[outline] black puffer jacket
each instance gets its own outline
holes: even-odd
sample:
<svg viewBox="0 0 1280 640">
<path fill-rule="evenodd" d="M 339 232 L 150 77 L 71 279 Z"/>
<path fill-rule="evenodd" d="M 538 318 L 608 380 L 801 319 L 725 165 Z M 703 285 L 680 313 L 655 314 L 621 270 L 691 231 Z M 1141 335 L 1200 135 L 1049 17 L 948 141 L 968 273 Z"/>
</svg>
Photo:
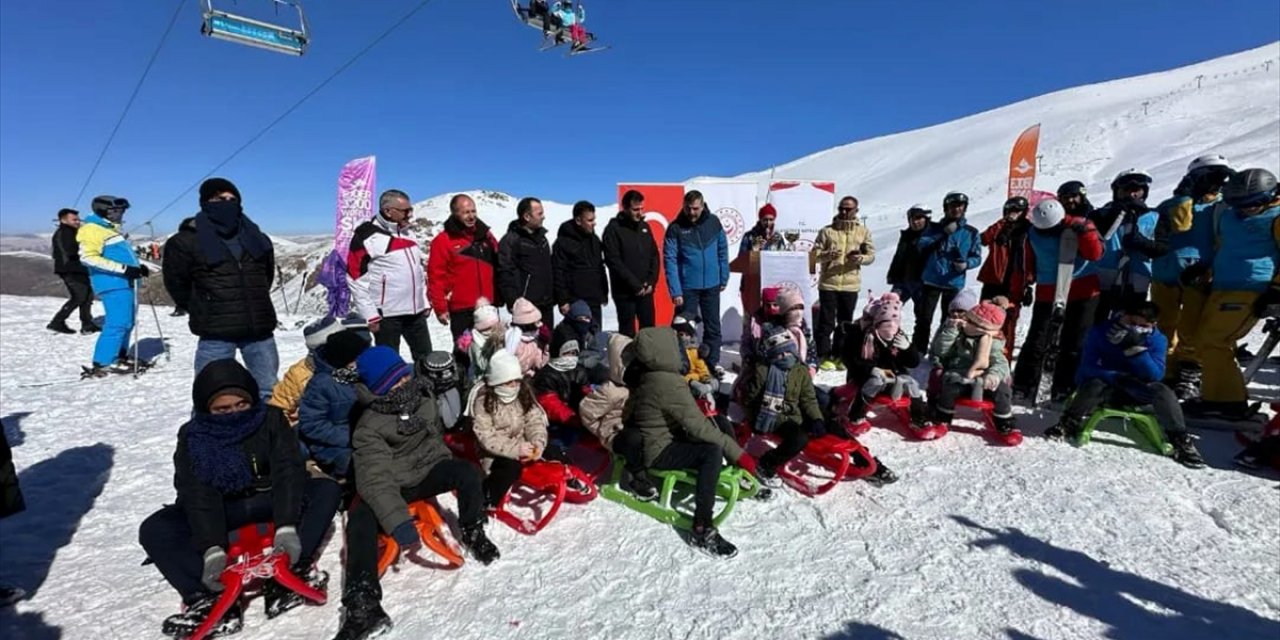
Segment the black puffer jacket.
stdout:
<svg viewBox="0 0 1280 640">
<path fill-rule="evenodd" d="M 551 248 L 546 236 L 547 232 L 544 227 L 531 232 L 521 224 L 519 219 L 511 222 L 506 233 L 499 243 L 498 270 L 496 276 L 497 289 L 502 300 L 510 304 L 523 296 L 536 306 L 554 303 L 553 274 Z"/>
<path fill-rule="evenodd" d="M 87 270 L 79 259 L 79 246 L 77 240 L 78 228 L 65 224 L 61 224 L 52 236 L 52 254 L 54 261 L 55 273 L 60 275 L 81 274 L 87 275 Z"/>
<path fill-rule="evenodd" d="M 918 247 L 917 243 L 924 230 L 903 229 L 900 233 L 900 237 L 887 274 L 887 282 L 891 285 L 905 285 L 922 282 L 922 276 L 925 265 L 925 257 Z"/>
<path fill-rule="evenodd" d="M 592 305 L 605 305 L 608 298 L 608 282 L 605 271 L 601 240 L 593 233 L 585 231 L 571 219 L 561 224 L 553 249 L 554 284 L 556 303 L 566 305 L 580 298 Z"/>
<path fill-rule="evenodd" d="M 271 289 L 275 274 L 274 251 L 269 251 L 257 260 L 245 251 L 239 261 L 229 258 L 211 267 L 198 250 L 195 217 L 183 221 L 178 232 L 167 241 L 163 250 L 163 275 L 165 287 L 177 306 L 188 311 L 190 331 L 195 335 L 204 338 L 232 341 L 265 339 L 272 336 L 278 322 L 271 297 Z"/>
<path fill-rule="evenodd" d="M 178 433 L 178 444 L 174 457 L 177 504 L 184 509 L 192 531 L 192 545 L 199 551 L 215 546 L 227 547 L 227 530 L 224 502 L 249 498 L 262 492 L 270 491 L 274 523 L 277 527 L 298 524 L 308 476 L 296 434 L 279 408 L 268 407 L 261 426 L 241 443 L 241 450 L 248 461 L 253 477 L 252 485 L 242 491 L 226 494 L 203 482 L 195 475 L 186 437 L 192 423 L 185 424 Z M 246 370 L 232 359 L 210 363 L 196 378 L 194 394 L 197 407 L 205 407 L 213 395 L 229 386 L 245 389 L 257 397 L 257 384 Z"/>
<path fill-rule="evenodd" d="M 614 299 L 632 300 L 644 285 L 656 286 L 659 272 L 659 252 L 647 221 L 634 221 L 627 212 L 622 212 L 609 222 L 602 237 L 602 245 L 612 287 Z"/>
</svg>

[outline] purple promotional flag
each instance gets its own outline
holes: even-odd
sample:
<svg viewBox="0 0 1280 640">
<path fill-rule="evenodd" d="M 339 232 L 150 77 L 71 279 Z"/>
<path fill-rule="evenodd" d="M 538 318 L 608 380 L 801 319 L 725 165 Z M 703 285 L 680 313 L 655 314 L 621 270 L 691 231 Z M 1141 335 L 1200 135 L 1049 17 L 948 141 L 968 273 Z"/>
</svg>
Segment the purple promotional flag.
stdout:
<svg viewBox="0 0 1280 640">
<path fill-rule="evenodd" d="M 317 277 L 317 281 L 326 288 L 329 313 L 335 317 L 343 317 L 348 313 L 350 306 L 350 293 L 348 288 L 347 277 L 346 261 L 335 248 L 327 257 L 322 264 Z"/>
<path fill-rule="evenodd" d="M 349 161 L 341 170 L 338 181 L 338 191 L 337 212 L 334 249 L 345 259 L 349 250 L 350 241 L 356 227 L 373 216 L 374 209 L 373 204 L 376 176 L 376 157 L 370 156 Z"/>
</svg>

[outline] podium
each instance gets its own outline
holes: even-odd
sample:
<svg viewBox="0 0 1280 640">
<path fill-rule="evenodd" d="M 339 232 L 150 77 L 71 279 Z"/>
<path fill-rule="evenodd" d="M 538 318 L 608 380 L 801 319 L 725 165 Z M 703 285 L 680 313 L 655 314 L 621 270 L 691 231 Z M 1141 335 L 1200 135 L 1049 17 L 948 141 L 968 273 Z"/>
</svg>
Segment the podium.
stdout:
<svg viewBox="0 0 1280 640">
<path fill-rule="evenodd" d="M 750 250 L 730 262 L 730 272 L 742 274 L 742 298 L 744 322 L 756 312 L 761 302 L 761 293 L 763 286 L 761 279 L 761 261 L 762 251 Z M 767 253 L 786 255 L 805 254 L 807 257 L 809 275 L 816 273 L 817 264 L 814 256 L 811 252 L 795 251 L 771 251 Z M 810 288 L 807 282 L 798 281 L 794 283 L 804 291 Z M 806 300 L 811 296 L 806 292 Z"/>
</svg>

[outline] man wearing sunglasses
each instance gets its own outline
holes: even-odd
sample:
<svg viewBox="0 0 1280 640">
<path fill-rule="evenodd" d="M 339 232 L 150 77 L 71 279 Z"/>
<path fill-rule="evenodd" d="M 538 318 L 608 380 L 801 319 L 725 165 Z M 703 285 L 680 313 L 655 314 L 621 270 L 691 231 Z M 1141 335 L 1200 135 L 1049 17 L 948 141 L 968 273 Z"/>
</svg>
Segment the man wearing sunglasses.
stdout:
<svg viewBox="0 0 1280 640">
<path fill-rule="evenodd" d="M 125 373 L 133 370 L 135 364 L 126 354 L 135 320 L 136 281 L 150 274 L 145 264 L 141 266 L 127 239 L 119 232 L 123 217 L 130 205 L 127 199 L 105 195 L 94 198 L 91 205 L 93 213 L 85 220 L 76 233 L 81 262 L 88 270 L 93 291 L 103 303 L 105 310 L 105 322 L 95 346 L 92 367 L 84 374 L 89 377 L 102 377 L 112 373 Z"/>
<path fill-rule="evenodd" d="M 378 214 L 357 227 L 351 239 L 348 256 L 348 282 L 355 311 L 366 319 L 377 345 L 390 347 L 398 353 L 402 335 L 407 342 L 414 362 L 422 363 L 433 350 L 427 320 L 428 307 L 423 253 L 417 239 L 410 230 L 413 206 L 408 195 L 403 191 L 392 189 L 380 194 Z"/>
<path fill-rule="evenodd" d="M 868 228 L 858 217 L 858 200 L 852 196 L 844 196 L 839 203 L 837 213 L 831 224 L 821 229 L 816 236 L 812 254 L 821 271 L 818 288 L 819 294 L 820 314 L 816 339 L 817 355 L 822 361 L 821 368 L 825 370 L 844 369 L 838 353 L 833 352 L 832 333 L 835 332 L 835 345 L 843 343 L 842 324 L 852 321 L 861 287 L 861 267 L 873 263 L 875 256 L 874 241 Z"/>
</svg>

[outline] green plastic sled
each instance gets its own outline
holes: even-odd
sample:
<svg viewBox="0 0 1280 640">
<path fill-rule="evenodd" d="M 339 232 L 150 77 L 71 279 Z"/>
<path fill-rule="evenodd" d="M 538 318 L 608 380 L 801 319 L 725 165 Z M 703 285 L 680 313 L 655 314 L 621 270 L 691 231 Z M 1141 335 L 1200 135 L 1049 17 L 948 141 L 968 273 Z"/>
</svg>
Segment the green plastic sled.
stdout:
<svg viewBox="0 0 1280 640">
<path fill-rule="evenodd" d="M 696 476 L 691 472 L 683 470 L 649 470 L 650 475 L 660 484 L 658 500 L 650 502 L 641 501 L 619 486 L 624 468 L 620 458 L 615 457 L 609 481 L 600 487 L 600 496 L 651 517 L 663 523 L 687 530 L 692 528 L 692 516 L 676 509 L 672 504 L 673 493 L 679 483 L 692 488 L 696 486 Z M 754 497 L 759 491 L 760 486 L 757 480 L 750 474 L 736 467 L 726 467 L 721 471 L 716 491 L 718 497 L 724 500 L 723 506 L 713 517 L 713 525 L 719 527 L 730 516 L 739 500 Z M 744 478 L 748 484 L 745 490 L 740 484 Z"/>
<path fill-rule="evenodd" d="M 1164 431 L 1152 414 L 1137 407 L 1113 407 L 1104 405 L 1094 410 L 1085 423 L 1075 442 L 1075 446 L 1083 446 L 1089 443 L 1095 428 L 1105 421 L 1111 419 L 1122 420 L 1126 435 L 1136 441 L 1144 443 L 1161 455 L 1168 456 L 1172 455 L 1173 447 L 1165 438 Z M 1131 428 L 1140 436 L 1136 438 L 1129 434 Z"/>
</svg>

